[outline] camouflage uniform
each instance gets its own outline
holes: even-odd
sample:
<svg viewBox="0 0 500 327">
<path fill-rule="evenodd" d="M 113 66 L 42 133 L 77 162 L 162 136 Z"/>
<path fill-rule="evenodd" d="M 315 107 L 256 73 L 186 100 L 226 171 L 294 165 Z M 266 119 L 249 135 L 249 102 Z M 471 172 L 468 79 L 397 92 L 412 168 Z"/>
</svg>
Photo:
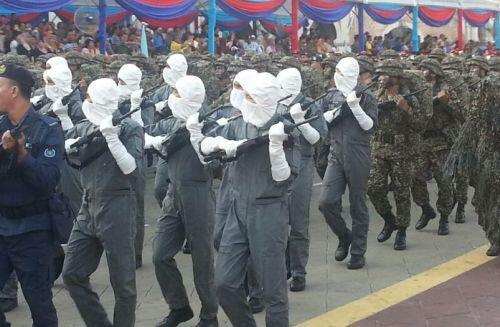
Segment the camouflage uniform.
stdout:
<svg viewBox="0 0 500 327">
<path fill-rule="evenodd" d="M 227 56 L 219 58 L 219 59 L 213 63 L 211 57 L 205 57 L 196 53 L 187 57 L 188 65 L 188 74 L 196 76 L 203 80 L 206 92 L 206 103 L 209 105 L 215 101 L 225 89 L 225 85 L 228 81 L 227 74 L 227 66 L 229 65 L 231 58 Z"/>
<path fill-rule="evenodd" d="M 458 205 L 457 209 L 455 223 L 465 223 L 465 217 L 464 208 L 467 203 L 468 195 L 467 197 L 469 183 L 468 172 L 462 167 L 457 167 L 454 173 L 455 187 L 455 201 Z M 451 86 L 462 84 L 464 80 L 462 76 L 465 67 L 463 58 L 454 56 L 445 58 L 442 62 L 442 66 L 446 75 L 446 79 L 455 83 Z M 464 124 L 466 117 L 466 111 L 470 106 L 470 101 L 469 90 L 467 84 L 463 84 L 463 86 L 458 88 L 457 93 L 461 94 L 464 101 L 459 109 L 463 120 L 459 123 Z"/>
<path fill-rule="evenodd" d="M 440 64 L 446 58 L 446 54 L 443 49 L 439 48 L 434 48 L 436 49 L 431 50 L 430 55 L 429 53 L 428 58 L 434 59 L 438 61 Z"/>
<path fill-rule="evenodd" d="M 437 209 L 441 216 L 438 234 L 445 235 L 448 233 L 448 217 L 453 209 L 454 199 L 454 189 L 451 177 L 443 173 L 444 164 L 450 149 L 455 139 L 458 135 L 460 118 L 459 108 L 463 105 L 463 100 L 461 96 L 455 92 L 449 95 L 449 101 L 446 105 L 438 100 L 434 100 L 433 107 L 433 114 L 432 118 L 429 122 L 423 135 L 424 141 L 423 140 L 422 156 L 418 157 L 417 168 L 411 188 L 414 201 L 421 207 L 425 207 L 429 206 L 429 196 L 424 175 L 425 170 L 430 169 L 437 183 L 438 191 Z M 436 81 L 432 86 L 434 97 L 439 91 L 448 89 L 453 84 L 445 80 L 445 75 L 440 66 L 439 62 L 433 59 L 424 59 L 421 63 L 421 68 L 429 70 L 436 75 Z M 422 219 L 417 223 L 417 230 L 425 227 L 430 218 Z"/>
<path fill-rule="evenodd" d="M 393 100 L 386 95 L 385 88 L 381 88 L 375 93 L 379 104 L 385 104 L 379 106 L 379 126 L 372 140 L 372 163 L 368 188 L 368 195 L 376 210 L 385 221 L 387 225 L 392 225 L 392 229 L 404 230 L 409 226 L 411 202 L 410 197 L 410 186 L 412 178 L 412 157 L 408 149 L 413 147 L 413 140 L 424 127 L 425 119 L 425 110 L 420 109 L 420 103 L 416 97 L 412 96 L 407 99 L 410 108 L 409 112 L 399 109 L 394 102 L 387 102 Z M 398 94 L 405 95 L 417 90 L 410 88 L 403 71 L 404 67 L 400 61 L 395 59 L 387 59 L 375 70 L 379 74 L 399 78 L 400 83 Z M 387 197 L 389 190 L 388 181 L 390 175 L 396 206 L 396 216 L 392 212 L 392 208 Z"/>
</svg>

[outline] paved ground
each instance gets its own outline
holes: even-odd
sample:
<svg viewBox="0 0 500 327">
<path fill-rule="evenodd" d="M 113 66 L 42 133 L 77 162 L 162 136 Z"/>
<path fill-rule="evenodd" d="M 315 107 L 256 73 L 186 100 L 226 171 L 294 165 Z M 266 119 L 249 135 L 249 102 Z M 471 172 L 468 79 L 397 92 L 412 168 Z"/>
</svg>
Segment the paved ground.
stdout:
<svg viewBox="0 0 500 327">
<path fill-rule="evenodd" d="M 333 253 L 337 245 L 337 240 L 329 230 L 317 208 L 319 187 L 315 185 L 311 210 L 311 244 L 308 271 L 307 288 L 305 292 L 290 294 L 290 322 L 294 325 L 302 322 L 406 279 L 472 250 L 486 243 L 484 236 L 471 206 L 466 207 L 468 222 L 462 225 L 450 223 L 451 233 L 448 237 L 437 236 L 437 220 L 432 221 L 426 231 L 416 232 L 412 226 L 408 234 L 408 251 L 398 252 L 392 251 L 392 240 L 383 245 L 377 244 L 376 237 L 382 226 L 382 220 L 375 213 L 373 207 L 369 204 L 371 219 L 366 268 L 358 271 L 348 271 L 343 263 L 336 263 L 333 258 Z M 159 209 L 152 194 L 152 179 L 148 182 L 146 241 L 144 256 L 145 265 L 137 273 L 138 298 L 137 315 L 137 326 L 152 326 L 168 312 L 155 278 L 151 258 L 151 242 Z M 54 288 L 54 301 L 57 308 L 61 326 L 84 326 L 75 306 L 59 279 Z M 105 259 L 103 259 L 99 268 L 92 277 L 92 284 L 100 295 L 102 301 L 112 317 L 113 295 L 109 282 Z M 199 311 L 199 303 L 193 284 L 190 257 L 181 253 L 177 257 L 194 309 Z M 23 326 L 31 326 L 29 311 L 23 299 L 19 307 L 7 315 L 14 327 Z M 231 326 L 221 309 L 219 317 L 222 326 Z M 433 201 L 437 200 L 435 183 L 430 183 L 429 188 Z M 413 206 L 412 211 L 412 225 L 420 215 L 420 210 Z M 347 197 L 344 202 L 344 211 L 348 219 L 349 210 Z M 256 315 L 259 326 L 263 326 L 263 314 Z M 197 323 L 194 319 L 182 326 L 193 326 Z"/>
</svg>

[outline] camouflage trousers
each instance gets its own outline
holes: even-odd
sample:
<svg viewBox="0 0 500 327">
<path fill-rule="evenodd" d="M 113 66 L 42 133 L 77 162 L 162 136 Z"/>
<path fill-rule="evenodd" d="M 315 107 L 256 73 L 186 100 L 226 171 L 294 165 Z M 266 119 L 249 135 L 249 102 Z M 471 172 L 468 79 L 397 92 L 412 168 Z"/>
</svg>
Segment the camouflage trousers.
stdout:
<svg viewBox="0 0 500 327">
<path fill-rule="evenodd" d="M 395 225 L 400 228 L 407 228 L 410 223 L 410 210 L 411 206 L 410 193 L 410 187 L 412 174 L 411 171 L 411 163 L 408 158 L 396 157 L 382 157 L 373 156 L 367 193 L 378 214 L 383 217 L 388 215 L 392 212 L 392 208 L 388 198 L 389 187 L 388 182 L 388 178 L 390 177 L 392 188 L 396 206 Z"/>
<path fill-rule="evenodd" d="M 467 204 L 468 199 L 468 195 L 469 179 L 467 175 L 464 171 L 458 171 L 456 172 L 455 181 L 455 201 L 459 203 L 460 204 Z"/>
<path fill-rule="evenodd" d="M 413 200 L 418 206 L 422 207 L 430 202 L 427 187 L 427 183 L 425 177 L 424 172 L 428 170 L 432 171 L 434 179 L 435 179 L 438 187 L 437 211 L 443 216 L 449 216 L 453 208 L 454 202 L 454 190 L 452 178 L 444 174 L 443 170 L 444 164 L 448 155 L 449 150 L 442 150 L 440 151 L 429 152 L 425 151 L 418 155 L 414 160 L 415 164 L 414 169 L 414 175 L 412 180 L 411 189 Z"/>
</svg>

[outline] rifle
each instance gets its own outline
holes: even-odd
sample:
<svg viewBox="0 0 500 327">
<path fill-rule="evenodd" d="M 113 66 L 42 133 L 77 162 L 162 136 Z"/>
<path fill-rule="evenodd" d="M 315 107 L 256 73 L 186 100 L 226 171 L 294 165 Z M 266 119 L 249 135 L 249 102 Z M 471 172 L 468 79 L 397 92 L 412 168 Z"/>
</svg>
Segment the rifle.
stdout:
<svg viewBox="0 0 500 327">
<path fill-rule="evenodd" d="M 394 100 L 390 100 L 388 101 L 382 102 L 378 104 L 378 107 L 381 109 L 387 109 L 395 105 L 395 101 Z M 408 99 L 411 97 L 423 92 L 427 90 L 429 88 L 425 87 L 416 91 L 403 95 L 403 98 L 407 100 Z"/>
<path fill-rule="evenodd" d="M 372 78 L 372 82 L 361 89 L 362 90 L 356 91 L 356 97 L 358 97 L 358 98 L 366 91 L 378 83 L 377 81 L 373 81 L 375 78 L 376 77 Z M 336 114 L 336 113 L 341 110 L 344 105 L 347 104 L 347 101 L 344 101 L 341 105 L 334 109 L 333 110 L 334 118 Z M 338 118 L 333 120 L 332 123 L 334 122 L 338 122 L 337 123 L 347 115 L 348 114 L 343 114 L 342 112 L 340 113 L 341 117 Z"/>
<path fill-rule="evenodd" d="M 82 137 L 77 141 L 70 146 L 70 148 L 78 148 L 91 143 L 94 138 L 98 137 L 101 133 L 99 129 L 94 130 L 94 131 L 87 135 Z M 116 126 L 122 122 L 125 119 L 129 117 L 133 114 L 141 110 L 141 106 L 140 106 L 136 108 L 123 115 L 117 117 L 113 117 L 112 120 L 113 125 Z"/>
<path fill-rule="evenodd" d="M 228 162 L 235 161 L 242 154 L 246 152 L 255 146 L 267 143 L 269 139 L 268 133 L 267 133 L 250 140 L 248 140 L 238 146 L 235 157 L 227 158 L 225 151 L 221 150 L 210 154 L 204 157 L 204 162 L 209 162 L 217 159 L 223 162 Z M 299 123 L 284 126 L 285 133 L 289 134 L 296 128 L 300 126 L 311 122 L 318 119 L 320 116 L 313 116 Z"/>
<path fill-rule="evenodd" d="M 465 79 L 464 81 L 461 82 L 455 86 L 450 89 L 446 90 L 445 89 L 446 93 L 449 93 L 454 91 L 466 83 Z M 439 97 L 435 96 L 433 98 L 433 103 L 439 99 L 437 98 Z M 476 84 L 471 84 L 471 86 L 474 85 Z"/>
<path fill-rule="evenodd" d="M 149 94 L 153 92 L 166 85 L 167 84 L 161 83 L 155 86 L 151 87 L 144 91 L 142 95 L 144 96 Z"/>
</svg>

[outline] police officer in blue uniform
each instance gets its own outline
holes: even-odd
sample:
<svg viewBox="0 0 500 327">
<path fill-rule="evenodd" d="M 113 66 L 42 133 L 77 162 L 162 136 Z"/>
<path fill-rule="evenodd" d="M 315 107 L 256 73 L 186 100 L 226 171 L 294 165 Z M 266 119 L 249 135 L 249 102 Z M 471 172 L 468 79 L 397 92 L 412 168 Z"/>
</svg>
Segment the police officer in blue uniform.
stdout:
<svg viewBox="0 0 500 327">
<path fill-rule="evenodd" d="M 60 177 L 60 169 L 64 152 L 64 139 L 61 127 L 55 119 L 36 113 L 30 103 L 30 95 L 34 82 L 30 73 L 23 68 L 14 65 L 0 64 L 0 133 L 1 137 L 0 156 L 0 217 L 0 290 L 4 286 L 12 271 L 16 272 L 26 300 L 30 308 L 34 326 L 52 327 L 58 325 L 57 315 L 52 300 L 52 243 L 51 221 L 49 210 L 49 199 L 53 193 Z M 10 326 L 5 317 L 4 313 L 0 312 L 0 327 Z"/>
</svg>

